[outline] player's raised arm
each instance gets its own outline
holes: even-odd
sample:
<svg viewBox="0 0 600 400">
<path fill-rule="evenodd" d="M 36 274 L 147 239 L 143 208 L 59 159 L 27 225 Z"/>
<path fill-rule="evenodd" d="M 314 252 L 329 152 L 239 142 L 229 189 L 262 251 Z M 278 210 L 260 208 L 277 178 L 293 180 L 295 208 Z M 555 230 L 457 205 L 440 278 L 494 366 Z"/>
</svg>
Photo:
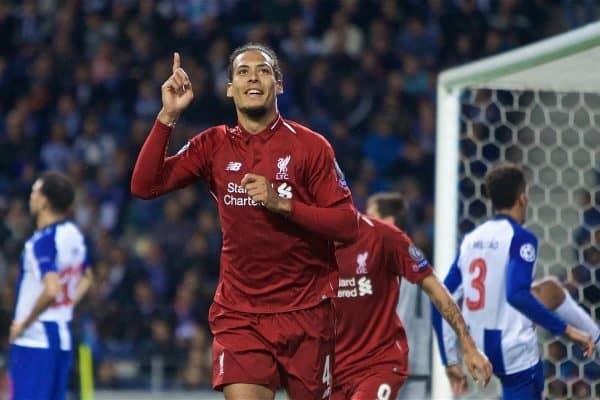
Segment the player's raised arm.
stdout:
<svg viewBox="0 0 600 400">
<path fill-rule="evenodd" d="M 452 326 L 457 336 L 463 350 L 465 364 L 473 378 L 476 382 L 480 382 L 486 387 L 491 377 L 492 371 L 492 367 L 486 356 L 478 349 L 470 335 L 465 321 L 458 306 L 451 296 L 448 291 L 439 281 L 436 276 L 432 274 L 426 277 L 419 282 L 420 286 L 428 295 L 437 309 L 445 320 Z M 448 374 L 450 379 L 454 377 Z M 453 380 L 453 391 L 455 385 Z"/>
<path fill-rule="evenodd" d="M 161 87 L 162 108 L 158 115 L 158 119 L 164 124 L 169 126 L 174 125 L 180 115 L 183 111 L 190 103 L 194 96 L 190 78 L 181 66 L 181 56 L 175 51 L 173 58 L 172 75 L 165 81 Z"/>
<path fill-rule="evenodd" d="M 193 91 L 190 79 L 181 66 L 181 56 L 176 52 L 173 56 L 172 75 L 161 85 L 162 107 L 155 123 L 138 156 L 132 176 L 131 189 L 132 194 L 140 198 L 149 199 L 184 186 L 198 179 L 199 162 L 189 154 L 181 154 L 171 157 L 166 157 L 166 151 L 170 135 L 177 120 L 185 108 L 189 105 L 193 98 Z"/>
</svg>

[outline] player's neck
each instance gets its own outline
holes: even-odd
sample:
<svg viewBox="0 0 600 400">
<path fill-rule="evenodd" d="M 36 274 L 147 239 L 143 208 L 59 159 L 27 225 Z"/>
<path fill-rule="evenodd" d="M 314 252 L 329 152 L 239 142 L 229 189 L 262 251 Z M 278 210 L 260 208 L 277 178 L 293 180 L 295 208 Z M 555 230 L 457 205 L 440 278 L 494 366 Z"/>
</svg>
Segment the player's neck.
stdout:
<svg viewBox="0 0 600 400">
<path fill-rule="evenodd" d="M 496 213 L 498 215 L 504 215 L 508 216 L 519 223 L 519 224 L 523 224 L 524 222 L 524 214 L 520 208 L 518 207 L 512 207 L 514 208 L 497 210 Z"/>
<path fill-rule="evenodd" d="M 65 218 L 65 216 L 61 214 L 59 214 L 48 212 L 42 212 L 37 216 L 36 221 L 36 226 L 38 230 L 50 225 L 51 225 Z"/>
<path fill-rule="evenodd" d="M 397 226 L 395 218 L 392 216 L 375 216 L 378 218 L 391 225 Z"/>
<path fill-rule="evenodd" d="M 238 111 L 237 114 L 238 120 L 238 124 L 245 130 L 251 134 L 256 134 L 266 129 L 275 119 L 278 115 L 278 110 L 276 106 L 272 109 L 267 111 L 264 116 L 257 118 L 251 118 L 243 112 Z"/>
</svg>

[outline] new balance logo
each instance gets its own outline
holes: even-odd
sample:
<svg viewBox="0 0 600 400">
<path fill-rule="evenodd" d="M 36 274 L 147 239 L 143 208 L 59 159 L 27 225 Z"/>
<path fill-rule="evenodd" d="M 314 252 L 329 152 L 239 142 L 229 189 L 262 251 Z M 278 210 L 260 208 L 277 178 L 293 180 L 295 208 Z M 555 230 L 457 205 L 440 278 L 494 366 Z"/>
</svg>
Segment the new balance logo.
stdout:
<svg viewBox="0 0 600 400">
<path fill-rule="evenodd" d="M 236 162 L 232 161 L 228 163 L 225 169 L 227 171 L 239 171 L 242 165 L 242 163 L 240 162 Z"/>
</svg>

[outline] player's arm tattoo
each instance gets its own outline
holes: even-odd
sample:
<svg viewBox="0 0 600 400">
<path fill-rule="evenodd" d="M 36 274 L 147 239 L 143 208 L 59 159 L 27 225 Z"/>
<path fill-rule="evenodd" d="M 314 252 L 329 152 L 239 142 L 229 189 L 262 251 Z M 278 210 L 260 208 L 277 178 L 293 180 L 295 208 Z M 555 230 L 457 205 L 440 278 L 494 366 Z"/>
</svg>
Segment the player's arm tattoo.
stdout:
<svg viewBox="0 0 600 400">
<path fill-rule="evenodd" d="M 429 275 L 419 282 L 420 286 L 427 293 L 431 300 L 442 316 L 452 327 L 460 340 L 469 336 L 467 325 L 458 306 L 446 288 L 437 278 L 435 275 Z"/>
<path fill-rule="evenodd" d="M 434 304 L 444 319 L 449 323 L 456 333 L 459 339 L 463 339 L 465 337 L 469 335 L 467 326 L 459 308 L 455 301 L 449 296 L 446 298 L 441 298 L 437 297 L 431 298 Z"/>
</svg>

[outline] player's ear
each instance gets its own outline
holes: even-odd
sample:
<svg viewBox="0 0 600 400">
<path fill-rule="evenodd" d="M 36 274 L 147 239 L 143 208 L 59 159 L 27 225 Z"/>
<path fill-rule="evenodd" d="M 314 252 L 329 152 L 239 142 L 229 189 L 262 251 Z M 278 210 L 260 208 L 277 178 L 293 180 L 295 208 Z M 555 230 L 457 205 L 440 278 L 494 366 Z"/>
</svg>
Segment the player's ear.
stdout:
<svg viewBox="0 0 600 400">
<path fill-rule="evenodd" d="M 519 202 L 522 207 L 526 208 L 528 204 L 528 197 L 526 191 L 524 191 L 520 193 L 518 198 Z"/>
<path fill-rule="evenodd" d="M 40 194 L 38 202 L 39 208 L 41 210 L 46 210 L 51 208 L 50 205 L 50 203 L 48 199 L 45 195 L 41 194 Z"/>
<path fill-rule="evenodd" d="M 280 81 L 276 81 L 276 95 L 282 94 L 284 92 L 283 87 L 283 85 L 282 81 L 278 80 Z"/>
<path fill-rule="evenodd" d="M 227 83 L 226 96 L 230 98 L 233 97 L 232 87 L 232 83 L 230 82 Z"/>
</svg>

